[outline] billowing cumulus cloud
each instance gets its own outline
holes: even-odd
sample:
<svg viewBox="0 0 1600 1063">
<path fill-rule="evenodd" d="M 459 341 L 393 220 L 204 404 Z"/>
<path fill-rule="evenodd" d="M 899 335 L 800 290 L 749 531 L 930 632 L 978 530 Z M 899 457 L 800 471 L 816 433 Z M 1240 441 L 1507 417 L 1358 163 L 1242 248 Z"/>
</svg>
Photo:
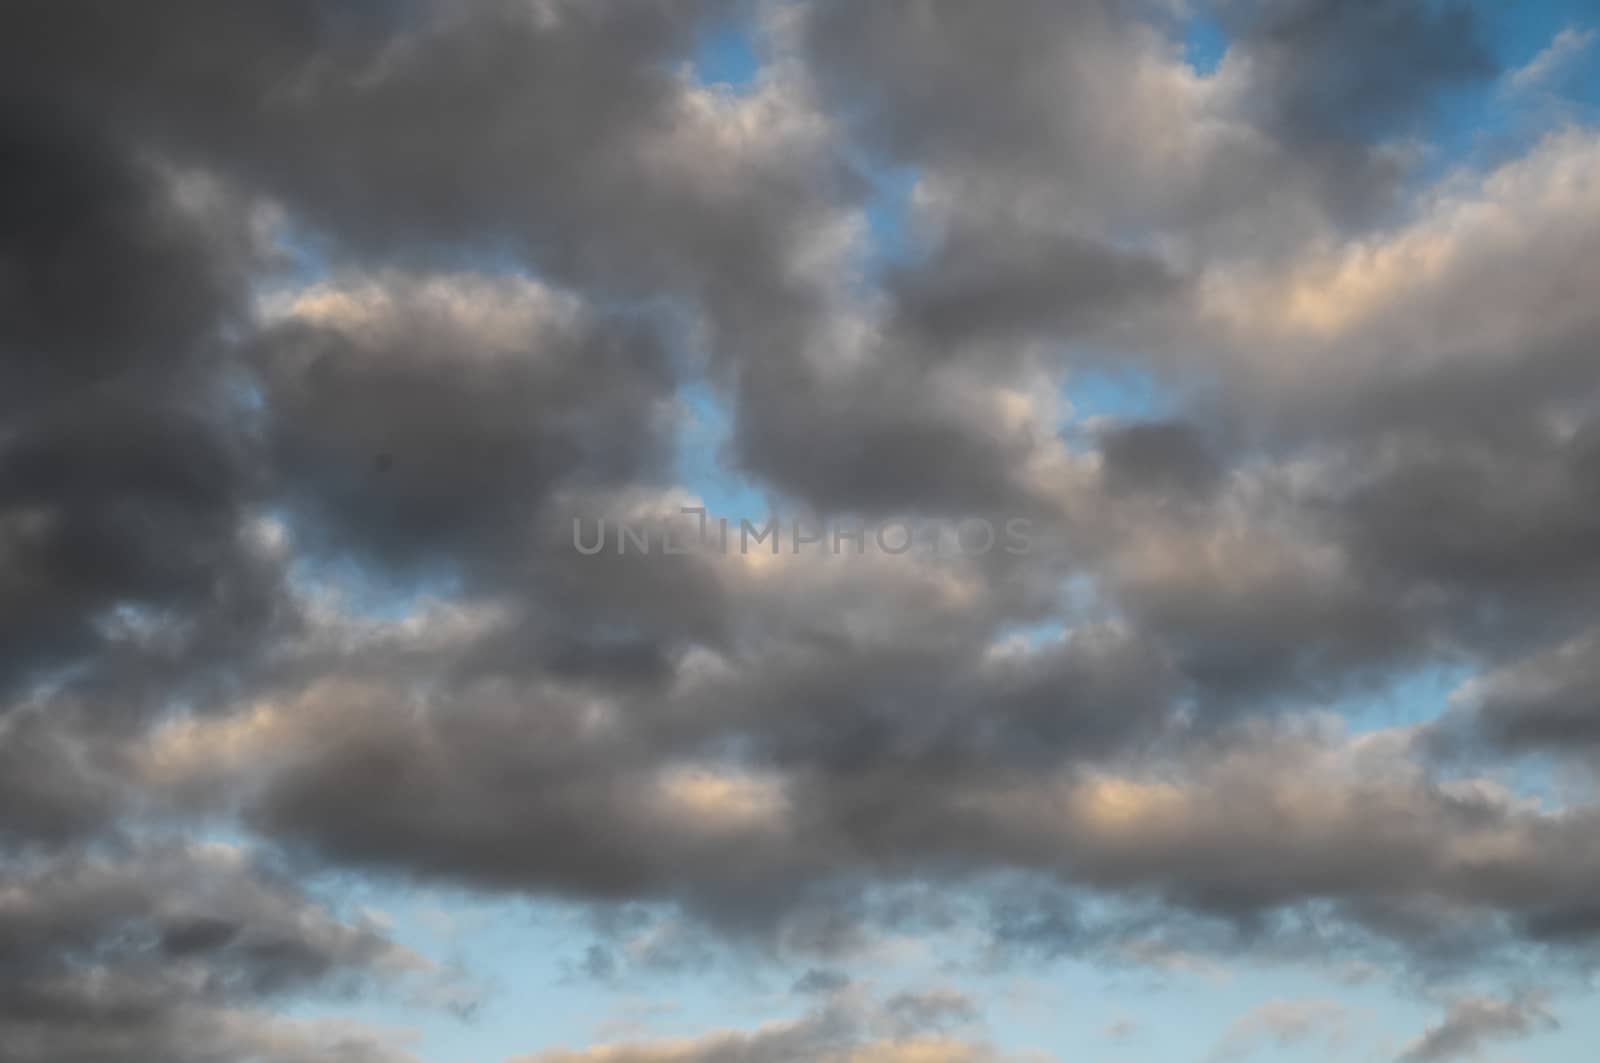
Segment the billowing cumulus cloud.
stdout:
<svg viewBox="0 0 1600 1063">
<path fill-rule="evenodd" d="M 81 852 L 10 862 L 0 910 L 6 945 L 0 949 L 0 984 L 5 985 L 0 1030 L 9 1059 L 91 1061 L 121 1058 L 159 1058 L 200 1061 L 221 1058 L 404 1060 L 408 1056 L 379 1032 L 331 1023 L 302 1023 L 276 1019 L 261 1006 L 273 1000 L 428 972 L 429 962 L 389 942 L 376 926 L 341 921 L 234 846 L 162 841 L 111 854 Z"/>
<path fill-rule="evenodd" d="M 1061 1054 L 1091 1008 L 1045 1015 L 1026 978 L 1086 970 L 1119 986 L 1292 968 L 1319 988 L 1229 1005 L 1186 1046 L 1224 1057 L 1358 1047 L 1416 1063 L 1465 1057 L 1500 1040 L 1583 1038 L 1564 997 L 1600 960 L 1596 592 L 1600 592 L 1600 133 L 1581 84 L 1594 26 L 1558 24 L 1517 52 L 1485 5 L 1252 0 L 976 4 L 951 0 L 533 0 L 121 5 L 21 2 L 0 42 L 0 947 L 0 1056 L 24 1063 L 130 1060 L 400 1063 L 488 1054 L 542 1063 L 999 1061 Z M 508 945 L 406 922 L 432 896 L 449 907 L 524 905 L 494 933 L 540 937 L 512 971 Z M 502 1028 L 495 992 L 559 997 L 550 1029 Z M 1118 1000 L 1118 1048 L 1155 1050 L 1156 1006 Z M 494 1048 L 440 1037 L 485 992 Z M 1402 1003 L 1372 1008 L 1340 995 L 1380 981 Z"/>
</svg>

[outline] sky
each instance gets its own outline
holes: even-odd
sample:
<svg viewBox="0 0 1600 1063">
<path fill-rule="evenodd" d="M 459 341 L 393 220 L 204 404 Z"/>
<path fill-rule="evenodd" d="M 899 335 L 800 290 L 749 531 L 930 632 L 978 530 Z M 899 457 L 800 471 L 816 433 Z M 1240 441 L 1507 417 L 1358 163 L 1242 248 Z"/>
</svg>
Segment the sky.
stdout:
<svg viewBox="0 0 1600 1063">
<path fill-rule="evenodd" d="M 157 5 L 19 2 L 0 47 L 0 1063 L 1588 1063 L 1600 1038 L 1600 664 L 1600 12 L 1589 0 L 402 0 L 175 0 Z"/>
</svg>

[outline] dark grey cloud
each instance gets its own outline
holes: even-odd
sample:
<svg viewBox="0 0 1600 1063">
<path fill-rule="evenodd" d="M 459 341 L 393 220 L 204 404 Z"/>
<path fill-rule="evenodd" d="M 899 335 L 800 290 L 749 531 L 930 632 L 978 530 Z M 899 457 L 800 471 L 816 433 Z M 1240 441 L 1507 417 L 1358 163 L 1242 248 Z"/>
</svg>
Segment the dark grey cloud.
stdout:
<svg viewBox="0 0 1600 1063">
<path fill-rule="evenodd" d="M 322 681 L 290 699 L 161 735 L 143 757 L 161 787 L 196 793 L 234 790 L 254 828 L 304 845 L 322 859 L 502 889 L 673 905 L 724 935 L 803 953 L 848 951 L 888 915 L 850 900 L 865 883 L 928 879 L 973 885 L 1000 868 L 1035 874 L 1070 891 L 1147 899 L 1161 910 L 1223 920 L 1250 939 L 1281 914 L 1327 910 L 1352 929 L 1351 950 L 1388 952 L 1424 968 L 1449 936 L 1476 925 L 1488 936 L 1475 947 L 1492 952 L 1519 941 L 1583 948 L 1592 817 L 1538 813 L 1495 791 L 1453 785 L 1430 774 L 1399 735 L 1361 742 L 1327 728 L 1249 723 L 1180 738 L 1158 714 L 1144 753 L 1115 755 L 1119 742 L 1073 722 L 1083 712 L 1126 713 L 1132 681 L 1150 666 L 1113 639 L 1068 647 L 1025 711 L 1012 712 L 1004 692 L 1011 666 L 997 662 L 991 686 L 959 698 L 924 658 L 904 661 L 924 673 L 916 685 L 897 667 L 773 690 L 770 664 L 739 678 L 767 687 L 758 701 L 727 684 L 749 666 L 709 655 L 680 662 L 675 696 L 595 703 L 548 680 L 520 688 L 483 681 L 423 698 L 399 685 Z M 1072 933 L 1110 950 L 1130 929 L 1097 918 Z M 426 806 L 399 820 L 391 810 L 419 789 L 432 795 Z M 226 752 L 246 719 L 252 739 L 244 760 Z M 852 659 L 847 644 L 831 644 L 827 657 L 836 671 Z M 603 833 L 582 829 L 596 814 L 608 825 Z"/>
<path fill-rule="evenodd" d="M 1107 489 L 1112 493 L 1143 492 L 1162 497 L 1205 496 L 1215 489 L 1222 472 L 1209 444 L 1197 427 L 1188 422 L 1142 422 L 1112 426 L 1101 436 L 1100 443 Z"/>
<path fill-rule="evenodd" d="M 1363 483 L 1339 501 L 1339 519 L 1347 522 L 1358 557 L 1374 570 L 1396 572 L 1411 580 L 1476 594 L 1510 608 L 1533 603 L 1554 611 L 1594 586 L 1598 557 L 1594 547 L 1600 504 L 1592 447 L 1593 425 L 1588 423 L 1566 438 L 1536 429 L 1506 437 L 1443 443 L 1430 439 L 1392 442 Z"/>
<path fill-rule="evenodd" d="M 671 368 L 658 340 L 640 324 L 606 320 L 572 296 L 520 280 L 466 275 L 427 278 L 391 277 L 318 287 L 253 340 L 251 356 L 266 412 L 278 494 L 304 510 L 307 532 L 325 537 L 326 549 L 378 562 L 442 562 L 493 570 L 506 551 L 524 552 L 530 523 L 555 488 L 648 481 L 661 475 L 671 458 L 675 411 Z"/>
<path fill-rule="evenodd" d="M 1600 739 L 1600 713 L 1597 635 L 1591 628 L 1556 646 L 1542 648 L 1471 680 L 1458 695 L 1457 723 L 1467 726 L 1475 736 L 1506 749 L 1564 751 L 1586 756 Z M 1449 722 L 1441 730 L 1441 738 L 1450 736 Z"/>
<path fill-rule="evenodd" d="M 1391 147 L 1423 131 L 1425 120 L 1436 113 L 1449 91 L 1487 83 L 1499 72 L 1475 10 L 1467 3 L 1395 5 L 1376 0 L 1340 3 L 1335 0 L 1221 0 L 1211 6 L 1231 36 L 1227 61 L 1243 80 L 1242 107 L 1252 122 L 1291 147 L 1301 176 L 1338 218 L 1362 223 L 1394 205 L 1410 161 Z"/>
<path fill-rule="evenodd" d="M 65 841 L 104 830 L 114 823 L 128 772 L 115 734 L 108 740 L 97 738 L 93 729 L 86 727 L 82 711 L 74 713 L 67 705 L 13 709 L 0 724 L 0 834 L 0 845 Z M 76 716 L 75 727 L 64 720 Z"/>
<path fill-rule="evenodd" d="M 1302 490 L 1275 468 L 1254 465 L 1236 471 L 1230 489 L 1196 503 L 1194 481 L 1221 475 L 1214 468 L 1183 469 L 1206 457 L 1143 453 L 1173 446 L 1171 433 L 1132 426 L 1113 430 L 1105 440 L 1104 474 L 1108 490 L 1129 504 L 1117 517 L 1125 541 L 1104 566 L 1108 591 L 1171 658 L 1209 709 L 1229 714 L 1247 706 L 1298 698 L 1330 698 L 1360 688 L 1435 651 L 1436 630 L 1426 608 L 1375 577 L 1305 499 Z M 1171 461 L 1185 482 L 1154 489 L 1133 489 L 1130 478 L 1175 475 L 1151 461 Z"/>
<path fill-rule="evenodd" d="M 982 826 L 948 823 L 943 841 L 931 806 L 925 823 L 906 821 L 897 794 L 965 780 L 984 786 L 987 759 L 997 754 L 1041 762 L 1105 748 L 1130 728 L 1160 727 L 1159 688 L 1139 650 L 1109 637 L 1063 648 L 1058 658 L 994 665 L 975 682 L 929 653 L 875 653 L 833 640 L 791 653 L 783 668 L 758 665 L 696 683 L 675 699 L 646 692 L 617 704 L 618 722 L 605 733 L 589 734 L 591 708 L 580 692 L 542 677 L 511 686 L 481 677 L 417 703 L 386 683 L 312 686 L 272 721 L 254 766 L 263 788 L 246 790 L 245 815 L 261 830 L 310 842 L 324 855 L 398 870 L 415 869 L 469 882 L 619 898 L 675 898 L 735 915 L 722 891 L 742 879 L 784 892 L 786 880 L 827 878 L 828 850 L 839 844 L 913 866 L 931 854 L 980 843 Z M 384 812 L 413 787 L 426 785 L 434 794 L 430 812 L 397 821 Z M 751 757 L 743 768 L 707 760 L 709 748 L 740 745 Z M 572 826 L 602 807 L 610 830 L 575 840 Z M 186 769 L 206 776 L 228 767 L 203 757 Z M 221 720 L 201 726 L 222 737 L 231 725 Z M 1131 713 L 1135 690 L 1147 716 Z M 811 823 L 788 821 L 802 807 Z M 823 661 L 832 661 L 833 675 L 818 675 Z"/>
<path fill-rule="evenodd" d="M 7 591 L 0 609 L 0 685 L 70 662 L 99 643 L 93 625 L 118 604 L 184 612 L 214 605 L 226 581 L 249 581 L 236 534 L 240 514 L 253 489 L 254 465 L 249 444 L 232 431 L 223 332 L 242 312 L 245 274 L 256 257 L 249 222 L 217 190 L 162 170 L 101 124 L 23 95 L 0 118 L 7 163 L 0 251 L 0 374 L 4 381 L 6 420 L 0 434 L 0 539 Z"/>
<path fill-rule="evenodd" d="M 1160 5 L 1021 3 L 993 13 L 954 3 L 809 4 L 805 35 L 824 90 L 858 129 L 865 149 L 924 170 L 936 194 L 947 194 L 954 216 L 1008 213 L 1026 221 L 1011 234 L 1012 240 L 1070 225 L 1119 243 L 1154 226 L 1166 236 L 1197 236 L 1214 250 L 1242 245 L 1273 247 L 1315 219 L 1351 222 L 1391 203 L 1407 166 L 1394 145 L 1452 87 L 1484 81 L 1495 72 L 1465 5 L 1404 8 L 1378 3 L 1221 3 L 1214 11 L 1230 31 L 1230 50 L 1215 80 L 1196 82 L 1178 58 L 1180 29 Z"/>
<path fill-rule="evenodd" d="M 741 464 L 823 513 L 889 514 L 911 510 L 943 516 L 988 513 L 998 517 L 1030 506 L 1030 493 L 1017 468 L 1033 447 L 1030 435 L 996 419 L 995 411 L 959 386 L 941 386 L 911 368 L 892 366 L 865 370 L 834 381 L 811 374 L 760 380 L 740 393 L 735 450 Z"/>
<path fill-rule="evenodd" d="M 1240 59 L 1251 66 L 1260 106 L 1266 109 L 1272 126 L 1295 138 L 1360 143 L 1401 132 L 1411 132 L 1446 90 L 1487 80 L 1498 72 L 1476 13 L 1470 4 L 1394 5 L 1375 0 L 1341 3 L 1336 0 L 1223 0 L 1213 6 L 1231 31 Z"/>
<path fill-rule="evenodd" d="M 135 158 L 109 125 L 79 117 L 54 101 L 22 97 L 8 103 L 0 119 L 6 177 L 1 187 L 0 306 L 3 310 L 4 389 L 8 416 L 26 413 L 25 401 L 42 414 L 74 394 L 149 394 L 172 382 L 186 364 L 208 352 L 229 312 L 238 310 L 250 248 L 237 219 L 184 208 L 169 180 L 146 161 Z"/>
<path fill-rule="evenodd" d="M 1473 1057 L 1487 1041 L 1524 1038 L 1534 1034 L 1560 1028 L 1560 1024 L 1545 1007 L 1546 995 L 1538 992 L 1527 992 L 1505 999 L 1481 997 L 1467 998 L 1452 1002 L 1444 1018 L 1417 1039 L 1398 1057 L 1401 1063 L 1427 1063 Z"/>
<path fill-rule="evenodd" d="M 84 105 L 108 108 L 129 128 L 177 158 L 218 168 L 252 189 L 285 201 L 310 240 L 402 261 L 476 254 L 531 260 L 552 277 L 580 277 L 610 290 L 648 299 L 681 294 L 729 305 L 729 322 L 773 306 L 792 243 L 816 220 L 819 192 L 851 184 L 843 169 L 779 127 L 769 143 L 719 144 L 728 115 L 677 70 L 706 30 L 730 12 L 721 0 L 527 4 L 498 1 L 470 9 L 418 2 L 375 12 L 365 5 L 253 4 L 223 17 L 206 5 L 185 3 L 136 16 L 96 3 L 36 9 L 10 44 L 15 78 L 45 82 Z M 782 128 L 785 103 L 755 106 Z M 207 62 L 195 63 L 187 41 L 207 40 Z"/>
<path fill-rule="evenodd" d="M 888 289 L 895 301 L 894 327 L 902 332 L 908 356 L 924 363 L 979 342 L 998 345 L 1003 350 L 1019 341 L 1043 335 L 1059 343 L 1094 333 L 1122 313 L 1137 310 L 1143 302 L 1157 303 L 1176 293 L 1181 279 L 1157 254 L 1125 250 L 1075 234 L 1041 231 L 1036 222 L 998 209 L 990 213 L 954 219 L 939 236 L 938 243 L 913 265 L 897 266 L 888 277 Z"/>
<path fill-rule="evenodd" d="M 376 1035 L 276 1022 L 260 1005 L 316 990 L 346 992 L 424 971 L 425 961 L 390 943 L 374 926 L 341 922 L 284 878 L 255 863 L 247 852 L 227 846 L 184 842 L 151 842 L 119 852 L 70 851 L 8 863 L 6 901 L 0 911 L 5 943 L 0 949 L 0 1031 L 10 1059 L 87 1062 L 138 1057 L 201 1061 L 225 1058 L 403 1060 L 404 1052 L 386 1049 Z"/>
</svg>

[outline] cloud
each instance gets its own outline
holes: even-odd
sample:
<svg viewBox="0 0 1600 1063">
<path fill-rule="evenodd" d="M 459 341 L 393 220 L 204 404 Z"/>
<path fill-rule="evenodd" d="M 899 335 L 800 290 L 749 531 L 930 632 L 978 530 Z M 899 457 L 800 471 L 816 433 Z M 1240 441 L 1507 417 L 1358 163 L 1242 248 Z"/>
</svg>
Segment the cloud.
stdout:
<svg viewBox="0 0 1600 1063">
<path fill-rule="evenodd" d="M 828 1063 L 1001 1063 L 1010 1058 L 979 1043 L 948 1038 L 930 1031 L 950 1010 L 948 994 L 929 997 L 900 996 L 881 1004 L 868 998 L 840 998 L 796 1020 L 770 1024 L 749 1032 L 725 1030 L 682 1039 L 601 1045 L 581 1050 L 554 1050 L 519 1058 L 515 1063 L 721 1063 L 735 1060 L 752 1063 L 803 1058 Z M 875 1037 L 870 1028 L 884 1018 L 904 1032 L 890 1037 Z M 971 1005 L 959 1004 L 960 1010 L 969 1011 Z"/>
<path fill-rule="evenodd" d="M 0 908 L 5 944 L 0 950 L 0 1035 L 17 1061 L 88 1061 L 120 1056 L 195 1061 L 270 1053 L 272 1058 L 298 1061 L 316 1058 L 397 1063 L 412 1058 L 381 1034 L 348 1024 L 278 1021 L 263 1006 L 314 991 L 347 989 L 430 973 L 428 961 L 388 941 L 375 926 L 343 922 L 239 848 L 194 842 L 150 842 L 111 856 L 79 852 L 10 862 Z"/>
<path fill-rule="evenodd" d="M 1134 1036 L 1138 1033 L 1140 1028 L 1138 1023 L 1131 1019 L 1122 1018 L 1115 1021 L 1104 1030 L 1104 1036 L 1114 1040 L 1125 1040 Z"/>
<path fill-rule="evenodd" d="M 1568 67 L 1579 61 L 1596 39 L 1596 31 L 1567 27 L 1558 32 L 1548 46 L 1537 54 L 1526 64 L 1504 75 L 1507 88 L 1511 91 L 1521 93 L 1545 87 L 1550 80 L 1565 72 Z"/>
<path fill-rule="evenodd" d="M 1215 1060 L 1238 1059 L 1266 1045 L 1281 1051 L 1291 1045 L 1314 1039 L 1324 1042 L 1330 1049 L 1339 1050 L 1349 1036 L 1350 1015 L 1343 1006 L 1328 1000 L 1273 1000 L 1259 1006 L 1233 1022 L 1222 1036 L 1208 1058 Z"/>
<path fill-rule="evenodd" d="M 1279 0 L 1279 2 L 1219 4 L 1224 16 L 1236 20 L 1239 42 L 1228 55 L 1252 70 L 1252 81 L 1262 89 L 1271 125 L 1308 146 L 1359 141 L 1401 130 L 1425 114 L 1447 89 L 1494 75 L 1495 66 L 1469 4 L 1451 3 L 1425 8 L 1398 8 L 1374 4 L 1343 4 L 1327 0 Z"/>
<path fill-rule="evenodd" d="M 1509 748 L 1588 751 L 1600 737 L 1595 700 L 1595 645 L 1597 633 L 1590 629 L 1559 645 L 1542 649 L 1470 681 L 1452 698 L 1471 723 L 1486 737 Z"/>
<path fill-rule="evenodd" d="M 1401 1063 L 1421 1063 L 1466 1058 L 1476 1053 L 1486 1041 L 1523 1038 L 1561 1028 L 1560 1024 L 1545 1008 L 1546 994 L 1533 992 L 1505 998 L 1481 997 L 1464 998 L 1452 1002 L 1445 1017 L 1410 1044 L 1398 1058 Z"/>
<path fill-rule="evenodd" d="M 1600 449 L 1595 263 L 1600 261 L 1600 139 L 1578 119 L 1485 165 L 1425 168 L 1450 93 L 1495 79 L 1519 93 L 1552 84 L 1591 36 L 1569 29 L 1526 68 L 1500 75 L 1470 6 L 1231 0 L 1206 7 L 1229 47 L 1206 74 L 1185 59 L 1183 5 L 689 0 L 362 4 L 172 2 L 151 10 L 99 3 L 31 4 L 1 42 L 0 343 L 0 914 L 0 1036 L 26 1059 L 409 1059 L 404 1034 L 279 1017 L 299 1004 L 437 978 L 436 969 L 298 882 L 402 881 L 574 904 L 594 931 L 571 966 L 603 984 L 702 970 L 717 957 L 775 964 L 799 1019 L 534 1059 L 999 1059 L 977 1034 L 984 1001 L 899 980 L 880 1000 L 852 964 L 870 954 L 1003 964 L 1073 955 L 1107 970 L 1217 971 L 1220 959 L 1382 970 L 1435 985 L 1594 962 L 1597 808 L 1579 785 L 1534 800 L 1516 757 L 1537 749 L 1591 783 Z M 1030 552 L 795 551 L 790 524 L 1016 518 L 1035 532 Z M 779 516 L 779 551 L 579 554 L 572 522 L 763 518 Z M 1461 997 L 1406 1058 L 1434 1059 L 1551 1024 L 1543 996 Z M 1241 1018 L 1227 1052 L 1331 1033 L 1346 1016 L 1322 1000 L 1274 1004 Z M 696 79 L 697 51 L 730 28 L 762 56 L 760 77 L 737 89 Z M 1085 369 L 1141 380 L 1152 397 L 1081 417 Z M 1450 705 L 1410 697 L 1409 678 L 1466 674 Z M 1375 727 L 1370 701 L 1397 689 L 1407 723 Z M 738 500 L 689 471 L 704 464 L 739 482 Z"/>
<path fill-rule="evenodd" d="M 273 308 L 252 352 L 284 496 L 305 507 L 306 527 L 325 530 L 329 549 L 380 563 L 475 559 L 490 570 L 503 551 L 512 550 L 552 491 L 567 484 L 624 482 L 659 474 L 671 424 L 671 374 L 660 346 L 629 323 L 603 321 L 577 298 L 526 280 L 469 274 L 421 277 L 393 275 L 325 283 L 288 296 L 284 306 Z"/>
</svg>

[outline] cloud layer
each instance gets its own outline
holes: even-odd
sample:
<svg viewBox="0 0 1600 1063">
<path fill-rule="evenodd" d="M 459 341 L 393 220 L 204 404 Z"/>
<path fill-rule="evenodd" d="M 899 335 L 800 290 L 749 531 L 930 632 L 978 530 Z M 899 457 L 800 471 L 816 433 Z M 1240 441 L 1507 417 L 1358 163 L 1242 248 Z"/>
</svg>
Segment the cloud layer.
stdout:
<svg viewBox="0 0 1600 1063">
<path fill-rule="evenodd" d="M 905 938 L 959 936 L 975 965 L 1058 960 L 1159 967 L 1177 957 L 1380 970 L 1443 1014 L 1391 1057 L 1464 1059 L 1487 1041 L 1559 1031 L 1549 982 L 1588 979 L 1600 926 L 1595 615 L 1600 570 L 1600 129 L 1570 109 L 1541 110 L 1491 155 L 1437 162 L 1459 95 L 1555 92 L 1593 34 L 1570 28 L 1525 66 L 1504 70 L 1472 6 L 1271 1 L 1182 4 L 614 0 L 210 5 L 24 4 L 0 52 L 0 686 L 0 1037 L 6 1060 L 414 1060 L 396 1032 L 286 1014 L 301 1000 L 452 998 L 439 967 L 321 888 L 349 877 L 578 904 L 593 914 L 602 951 L 641 910 L 709 953 L 816 972 L 814 1008 L 749 1030 L 532 1052 L 532 1063 L 1016 1059 L 985 1025 L 986 1006 L 947 989 L 876 993 L 826 972 Z M 578 552 L 572 524 L 693 528 L 691 509 L 716 522 L 781 518 L 777 548 Z M 811 525 L 1027 523 L 1022 552 L 794 542 L 792 518 Z M 1274 1002 L 1238 1019 L 1217 1059 L 1289 1042 L 1344 1047 L 1361 1017 L 1325 1000 Z M 756 71 L 737 86 L 706 77 L 706 42 L 732 30 L 749 41 Z M 1228 39 L 1214 70 L 1190 62 L 1183 39 L 1199 17 Z M 1405 718 L 1374 718 L 1387 691 Z"/>
</svg>

